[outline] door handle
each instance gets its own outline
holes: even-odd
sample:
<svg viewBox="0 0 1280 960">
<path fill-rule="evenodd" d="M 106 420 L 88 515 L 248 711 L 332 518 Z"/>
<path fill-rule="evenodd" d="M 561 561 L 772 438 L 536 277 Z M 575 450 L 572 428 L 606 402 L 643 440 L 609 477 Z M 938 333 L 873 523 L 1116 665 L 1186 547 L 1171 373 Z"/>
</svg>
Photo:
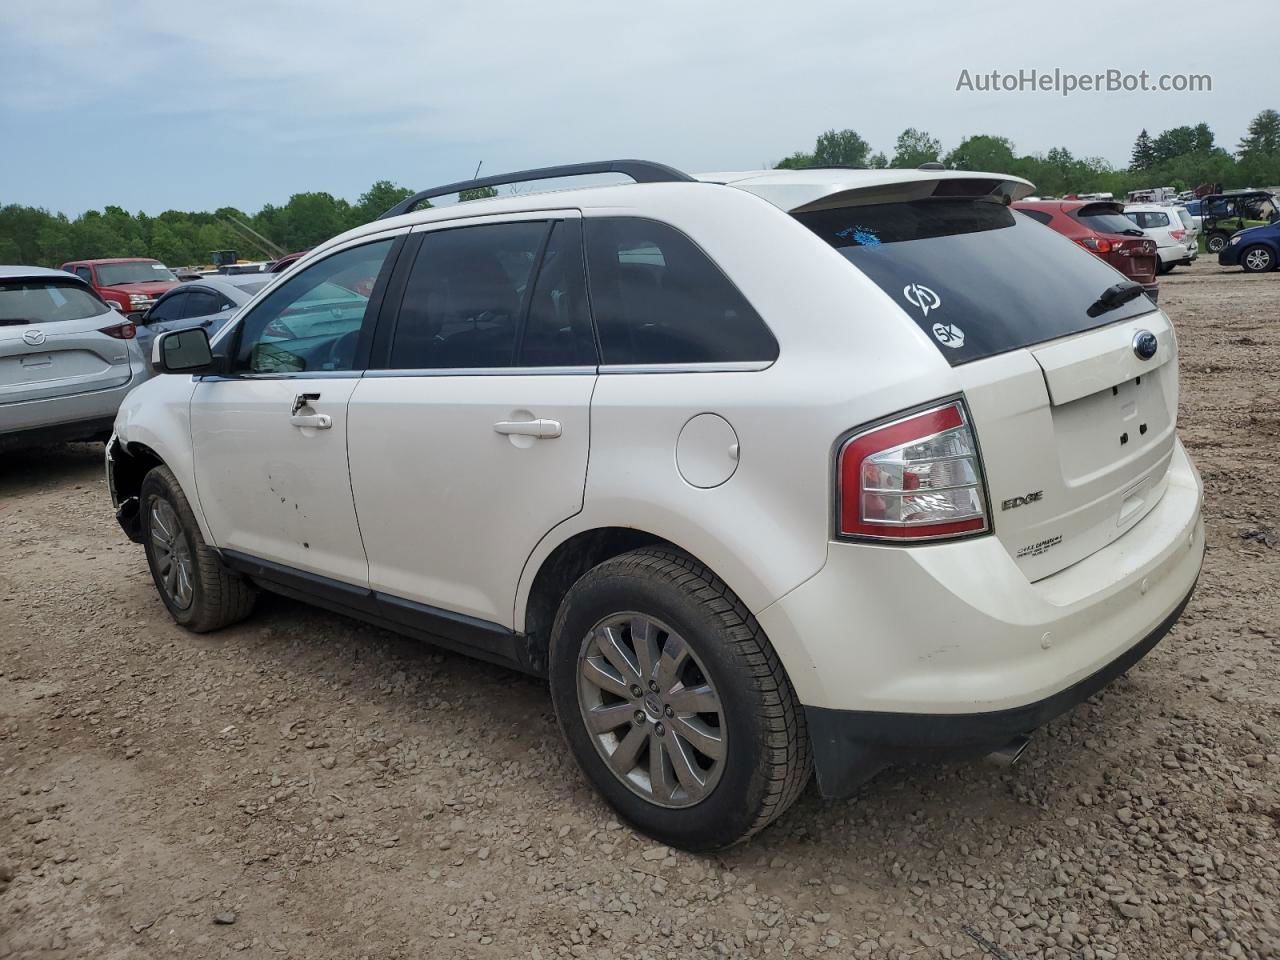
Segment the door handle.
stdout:
<svg viewBox="0 0 1280 960">
<path fill-rule="evenodd" d="M 562 424 L 558 421 L 547 419 L 537 419 L 528 421 L 500 421 L 494 424 L 495 432 L 505 435 L 525 436 L 548 439 L 561 437 L 562 433 Z"/>
<path fill-rule="evenodd" d="M 305 415 L 295 414 L 290 417 L 291 425 L 299 428 L 328 429 L 332 427 L 332 416 L 325 414 L 321 414 Z"/>
</svg>

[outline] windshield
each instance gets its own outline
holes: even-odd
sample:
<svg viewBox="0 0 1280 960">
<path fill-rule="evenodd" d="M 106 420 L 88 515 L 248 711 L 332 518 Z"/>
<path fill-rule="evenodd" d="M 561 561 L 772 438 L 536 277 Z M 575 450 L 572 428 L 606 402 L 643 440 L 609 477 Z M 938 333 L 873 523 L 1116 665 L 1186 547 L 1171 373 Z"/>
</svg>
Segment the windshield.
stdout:
<svg viewBox="0 0 1280 960">
<path fill-rule="evenodd" d="M 96 268 L 98 283 L 103 286 L 161 281 L 166 282 L 177 282 L 176 276 L 163 264 L 153 261 L 136 261 L 110 264 L 99 264 Z"/>
<path fill-rule="evenodd" d="M 0 326 L 29 325 L 86 318 L 110 312 L 109 307 L 82 285 L 72 280 L 42 279 L 0 280 Z"/>
<path fill-rule="evenodd" d="M 1144 295 L 1101 314 L 1094 307 L 1103 292 L 1126 278 L 1057 232 L 992 201 L 973 198 L 932 198 L 908 202 L 858 206 L 796 214 L 797 219 L 830 244 L 889 295 L 930 337 L 953 366 L 1137 316 L 1154 308 Z"/>
<path fill-rule="evenodd" d="M 1141 231 L 1123 214 L 1111 207 L 1098 205 L 1082 207 L 1068 214 L 1090 229 L 1100 233 L 1127 235 L 1141 235 Z"/>
</svg>

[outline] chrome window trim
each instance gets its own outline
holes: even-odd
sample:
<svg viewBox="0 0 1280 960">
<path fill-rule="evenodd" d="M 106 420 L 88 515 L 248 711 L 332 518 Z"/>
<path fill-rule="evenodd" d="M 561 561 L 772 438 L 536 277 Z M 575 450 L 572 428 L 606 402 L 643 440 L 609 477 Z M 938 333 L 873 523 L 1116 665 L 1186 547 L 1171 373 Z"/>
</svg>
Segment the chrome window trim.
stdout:
<svg viewBox="0 0 1280 960">
<path fill-rule="evenodd" d="M 369 378 L 398 378 L 481 376 L 542 376 L 565 375 L 596 375 L 597 369 L 595 365 L 576 366 L 516 367 L 446 368 L 397 369 L 396 368 L 367 370 L 363 376 Z"/>
<path fill-rule="evenodd" d="M 730 372 L 759 372 L 772 366 L 776 361 L 765 361 L 732 361 L 697 363 L 682 362 L 646 364 L 601 364 L 600 374 L 703 373 Z"/>
</svg>

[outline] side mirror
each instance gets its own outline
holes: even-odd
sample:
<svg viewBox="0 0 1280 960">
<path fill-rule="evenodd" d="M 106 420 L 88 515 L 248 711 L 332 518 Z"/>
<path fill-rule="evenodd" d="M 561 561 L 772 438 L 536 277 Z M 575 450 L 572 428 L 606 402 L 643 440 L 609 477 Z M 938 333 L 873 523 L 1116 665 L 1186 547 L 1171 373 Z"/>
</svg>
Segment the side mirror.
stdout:
<svg viewBox="0 0 1280 960">
<path fill-rule="evenodd" d="M 154 341 L 152 351 L 152 364 L 157 373 L 196 374 L 214 372 L 214 360 L 207 332 L 203 327 L 161 333 Z"/>
<path fill-rule="evenodd" d="M 111 300 L 107 301 L 107 305 L 112 309 L 118 312 L 124 312 L 122 307 L 117 301 Z"/>
</svg>

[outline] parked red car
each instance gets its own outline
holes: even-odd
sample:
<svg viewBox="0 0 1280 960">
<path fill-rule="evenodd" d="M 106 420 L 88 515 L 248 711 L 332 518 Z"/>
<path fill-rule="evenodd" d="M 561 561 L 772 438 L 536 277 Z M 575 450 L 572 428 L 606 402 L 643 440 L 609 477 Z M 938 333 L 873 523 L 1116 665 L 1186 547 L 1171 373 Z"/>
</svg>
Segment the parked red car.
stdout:
<svg viewBox="0 0 1280 960">
<path fill-rule="evenodd" d="M 1060 233 L 1089 250 L 1132 280 L 1140 283 L 1153 301 L 1158 297 L 1158 259 L 1156 243 L 1123 214 L 1123 204 L 1114 201 L 1042 200 L 1014 202 L 1011 207 Z"/>
<path fill-rule="evenodd" d="M 83 279 L 109 304 L 113 303 L 127 316 L 140 315 L 153 305 L 158 297 L 180 283 L 178 279 L 162 262 L 146 258 L 115 258 L 74 261 L 62 264 L 61 269 L 73 273 Z"/>
</svg>

